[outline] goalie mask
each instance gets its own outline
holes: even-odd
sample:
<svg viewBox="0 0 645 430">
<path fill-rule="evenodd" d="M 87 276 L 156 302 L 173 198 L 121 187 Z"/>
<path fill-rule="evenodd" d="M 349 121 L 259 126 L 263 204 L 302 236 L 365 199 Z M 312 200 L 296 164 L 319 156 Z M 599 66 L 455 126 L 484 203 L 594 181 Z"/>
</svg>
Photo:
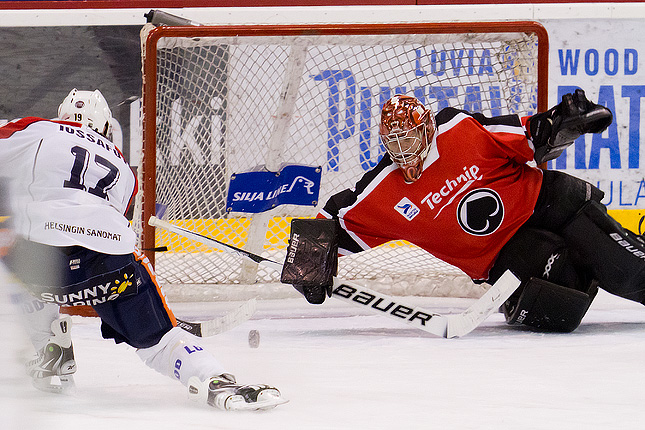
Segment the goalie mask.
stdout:
<svg viewBox="0 0 645 430">
<path fill-rule="evenodd" d="M 110 109 L 106 100 L 99 90 L 91 91 L 79 91 L 74 87 L 58 108 L 58 118 L 62 120 L 67 120 L 77 122 L 87 126 L 112 141 L 112 114 Z"/>
<path fill-rule="evenodd" d="M 423 164 L 428 154 L 436 128 L 434 116 L 431 109 L 426 109 L 419 100 L 411 96 L 397 95 L 386 102 L 382 109 L 379 133 L 383 144 L 392 161 L 398 165 L 402 172 L 406 182 L 410 183 L 416 181 L 421 175 L 423 168 Z"/>
</svg>

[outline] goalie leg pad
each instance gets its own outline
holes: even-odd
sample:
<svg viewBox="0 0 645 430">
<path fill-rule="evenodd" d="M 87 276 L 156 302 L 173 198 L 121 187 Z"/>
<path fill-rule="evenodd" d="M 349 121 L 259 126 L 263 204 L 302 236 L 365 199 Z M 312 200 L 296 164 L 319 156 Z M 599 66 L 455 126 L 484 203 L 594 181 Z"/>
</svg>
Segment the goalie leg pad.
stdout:
<svg viewBox="0 0 645 430">
<path fill-rule="evenodd" d="M 330 297 L 333 283 L 333 277 L 337 274 L 338 254 L 337 225 L 335 220 L 327 219 L 293 219 L 291 225 L 291 230 L 288 249 L 281 276 L 281 283 L 292 284 L 310 303 L 317 304 L 322 303 L 326 297 Z"/>
<path fill-rule="evenodd" d="M 645 242 L 643 238 L 622 227 L 619 223 L 608 215 L 605 207 L 599 203 L 590 200 L 564 228 L 562 234 L 566 241 L 569 248 L 576 251 L 581 265 L 585 265 L 594 278 L 598 279 L 601 288 L 611 293 L 627 299 L 645 304 Z"/>
<path fill-rule="evenodd" d="M 574 265 L 570 257 L 570 251 L 562 237 L 552 232 L 542 229 L 522 227 L 502 249 L 490 273 L 489 282 L 493 282 L 509 268 L 525 284 L 530 278 L 535 277 L 547 280 L 553 283 L 577 290 L 582 291 L 586 290 L 591 278 L 585 273 Z M 521 292 L 521 287 L 513 296 L 516 300 Z"/>
<path fill-rule="evenodd" d="M 515 306 L 502 306 L 508 324 L 523 324 L 540 330 L 556 332 L 570 332 L 576 329 L 589 308 L 598 288 L 596 282 L 592 282 L 586 292 L 571 289 L 537 278 L 531 278 L 524 286 L 521 294 Z"/>
<path fill-rule="evenodd" d="M 591 275 L 572 263 L 570 250 L 561 236 L 546 230 L 524 227 L 518 231 L 502 250 L 491 272 L 493 280 L 508 267 L 524 282 L 501 307 L 509 324 L 520 323 L 542 330 L 565 332 L 575 330 L 595 295 Z"/>
</svg>

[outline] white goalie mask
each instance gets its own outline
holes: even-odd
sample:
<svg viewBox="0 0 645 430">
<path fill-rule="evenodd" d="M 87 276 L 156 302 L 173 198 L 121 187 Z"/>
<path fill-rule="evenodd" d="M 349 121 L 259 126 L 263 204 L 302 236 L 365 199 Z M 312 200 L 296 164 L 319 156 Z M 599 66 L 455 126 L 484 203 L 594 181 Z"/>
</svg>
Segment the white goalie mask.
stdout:
<svg viewBox="0 0 645 430">
<path fill-rule="evenodd" d="M 58 108 L 58 119 L 63 120 L 67 120 L 84 124 L 110 140 L 112 140 L 112 113 L 105 98 L 99 90 L 91 91 L 79 91 L 74 87 Z"/>
</svg>

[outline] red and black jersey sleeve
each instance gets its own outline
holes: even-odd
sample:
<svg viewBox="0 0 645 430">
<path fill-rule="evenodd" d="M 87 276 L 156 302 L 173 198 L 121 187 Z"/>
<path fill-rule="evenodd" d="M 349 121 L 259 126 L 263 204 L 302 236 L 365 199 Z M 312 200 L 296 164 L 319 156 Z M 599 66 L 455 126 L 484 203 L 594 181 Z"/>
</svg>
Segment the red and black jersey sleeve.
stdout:
<svg viewBox="0 0 645 430">
<path fill-rule="evenodd" d="M 355 204 L 360 194 L 364 192 L 366 188 L 372 184 L 375 179 L 384 169 L 389 168 L 393 165 L 389 155 L 385 154 L 376 167 L 365 173 L 352 189 L 346 189 L 330 197 L 317 217 L 339 219 L 339 210 L 350 207 Z M 345 255 L 359 252 L 365 250 L 349 233 L 346 226 L 341 222 L 341 228 L 339 231 L 339 250 L 341 255 Z M 387 242 L 388 238 L 383 238 L 383 242 Z"/>
<path fill-rule="evenodd" d="M 447 124 L 460 114 L 465 115 L 471 118 L 482 127 L 489 132 L 490 136 L 493 137 L 499 150 L 511 159 L 518 163 L 522 164 L 533 160 L 534 150 L 531 142 L 526 139 L 520 139 L 521 144 L 518 144 L 518 140 L 515 136 L 520 134 L 526 137 L 526 130 L 525 125 L 520 117 L 514 114 L 490 117 L 488 117 L 480 113 L 471 113 L 466 111 L 453 108 L 445 108 L 437 114 L 436 119 L 438 126 L 442 124 Z M 511 129 L 515 133 L 508 133 Z"/>
</svg>

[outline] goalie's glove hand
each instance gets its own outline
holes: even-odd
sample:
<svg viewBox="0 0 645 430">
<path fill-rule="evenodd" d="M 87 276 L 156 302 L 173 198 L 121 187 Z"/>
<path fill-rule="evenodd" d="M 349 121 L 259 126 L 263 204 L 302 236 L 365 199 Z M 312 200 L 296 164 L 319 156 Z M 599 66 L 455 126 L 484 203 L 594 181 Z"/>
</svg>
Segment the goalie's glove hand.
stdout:
<svg viewBox="0 0 645 430">
<path fill-rule="evenodd" d="M 322 304 L 327 297 L 331 297 L 332 291 L 332 285 L 327 286 L 293 285 L 295 289 L 301 293 L 309 303 L 314 304 Z"/>
<path fill-rule="evenodd" d="M 534 115 L 529 120 L 528 127 L 535 149 L 535 161 L 539 164 L 557 158 L 567 146 L 571 145 L 579 136 L 588 133 L 601 133 L 612 123 L 613 116 L 610 110 L 603 106 L 593 103 L 587 99 L 583 90 L 578 89 L 572 94 L 567 94 L 562 97 L 562 102 L 546 112 Z"/>
</svg>

